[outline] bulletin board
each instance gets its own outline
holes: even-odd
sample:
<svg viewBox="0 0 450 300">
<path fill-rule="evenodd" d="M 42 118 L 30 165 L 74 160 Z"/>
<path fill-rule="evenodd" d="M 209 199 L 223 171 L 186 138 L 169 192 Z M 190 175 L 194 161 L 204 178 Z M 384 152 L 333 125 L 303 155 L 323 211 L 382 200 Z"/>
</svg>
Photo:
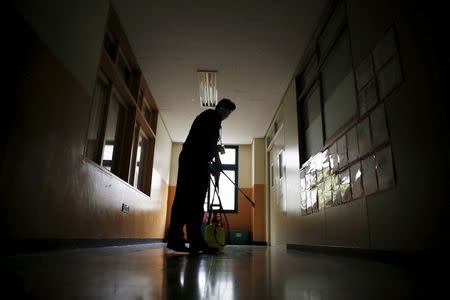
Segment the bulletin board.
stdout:
<svg viewBox="0 0 450 300">
<path fill-rule="evenodd" d="M 330 146 L 310 158 L 300 167 L 300 201 L 301 215 L 306 216 L 321 210 L 344 204 L 377 193 L 393 188 L 396 184 L 393 152 L 390 142 L 388 123 L 385 107 L 385 102 L 394 91 L 399 87 L 403 80 L 403 75 L 393 26 L 386 33 L 367 57 L 360 64 L 355 70 L 355 76 L 358 99 L 359 117 L 358 122 L 335 139 Z"/>
</svg>

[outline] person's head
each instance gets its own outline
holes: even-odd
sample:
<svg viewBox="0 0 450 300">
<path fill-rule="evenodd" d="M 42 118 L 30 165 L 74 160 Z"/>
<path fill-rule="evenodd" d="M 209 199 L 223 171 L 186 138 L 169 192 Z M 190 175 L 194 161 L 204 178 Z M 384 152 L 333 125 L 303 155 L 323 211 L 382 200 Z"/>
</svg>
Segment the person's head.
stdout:
<svg viewBox="0 0 450 300">
<path fill-rule="evenodd" d="M 221 100 L 220 100 L 216 106 L 215 108 L 219 115 L 221 119 L 221 120 L 225 120 L 236 108 L 236 105 L 230 100 L 225 98 Z"/>
</svg>

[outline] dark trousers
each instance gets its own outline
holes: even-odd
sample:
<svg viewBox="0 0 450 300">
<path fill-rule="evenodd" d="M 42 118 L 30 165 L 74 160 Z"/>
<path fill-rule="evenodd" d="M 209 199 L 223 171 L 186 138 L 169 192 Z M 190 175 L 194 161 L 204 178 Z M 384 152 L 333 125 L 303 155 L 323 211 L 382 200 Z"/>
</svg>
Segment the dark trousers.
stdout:
<svg viewBox="0 0 450 300">
<path fill-rule="evenodd" d="M 209 182 L 209 176 L 210 172 L 208 162 L 182 151 L 179 157 L 179 163 L 176 192 L 171 212 L 170 224 L 168 234 L 168 243 L 176 244 L 183 243 L 183 226 L 186 224 L 187 235 L 190 245 L 200 245 L 204 243 L 201 229 L 204 213 L 203 207 Z"/>
</svg>

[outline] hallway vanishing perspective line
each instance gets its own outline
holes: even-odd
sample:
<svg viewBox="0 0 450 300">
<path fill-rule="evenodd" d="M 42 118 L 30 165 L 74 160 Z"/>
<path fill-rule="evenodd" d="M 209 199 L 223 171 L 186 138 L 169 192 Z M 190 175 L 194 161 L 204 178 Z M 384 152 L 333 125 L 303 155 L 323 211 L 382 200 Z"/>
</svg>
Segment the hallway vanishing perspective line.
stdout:
<svg viewBox="0 0 450 300">
<path fill-rule="evenodd" d="M 35 253 L 17 254 L 8 258 L 12 282 L 8 285 L 15 295 L 28 297 L 25 299 L 222 299 L 305 299 L 310 300 L 341 299 L 415 299 L 419 297 L 427 286 L 423 280 L 427 274 L 421 274 L 422 278 L 417 277 L 416 273 L 403 266 L 371 260 L 323 255 L 276 247 L 227 245 L 223 254 L 190 256 L 170 251 L 161 243 L 124 246 L 82 249 Z M 427 294 L 433 292 L 432 288 Z"/>
</svg>

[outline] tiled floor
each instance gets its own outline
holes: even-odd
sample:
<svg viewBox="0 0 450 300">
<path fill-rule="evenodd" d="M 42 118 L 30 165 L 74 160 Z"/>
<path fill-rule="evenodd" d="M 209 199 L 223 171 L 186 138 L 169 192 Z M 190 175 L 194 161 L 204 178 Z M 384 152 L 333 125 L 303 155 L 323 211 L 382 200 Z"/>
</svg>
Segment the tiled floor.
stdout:
<svg viewBox="0 0 450 300">
<path fill-rule="evenodd" d="M 7 299 L 17 299 L 20 295 L 28 299 L 208 299 L 306 299 L 310 300 L 355 299 L 433 299 L 422 296 L 436 290 L 436 287 L 428 286 L 422 279 L 430 275 L 413 272 L 414 268 L 403 267 L 396 265 L 361 259 L 331 256 L 273 247 L 253 246 L 226 246 L 223 254 L 191 256 L 178 254 L 166 249 L 164 244 L 147 244 L 141 245 L 60 251 L 17 255 L 8 257 L 9 273 L 7 284 L 15 296 Z"/>
</svg>

